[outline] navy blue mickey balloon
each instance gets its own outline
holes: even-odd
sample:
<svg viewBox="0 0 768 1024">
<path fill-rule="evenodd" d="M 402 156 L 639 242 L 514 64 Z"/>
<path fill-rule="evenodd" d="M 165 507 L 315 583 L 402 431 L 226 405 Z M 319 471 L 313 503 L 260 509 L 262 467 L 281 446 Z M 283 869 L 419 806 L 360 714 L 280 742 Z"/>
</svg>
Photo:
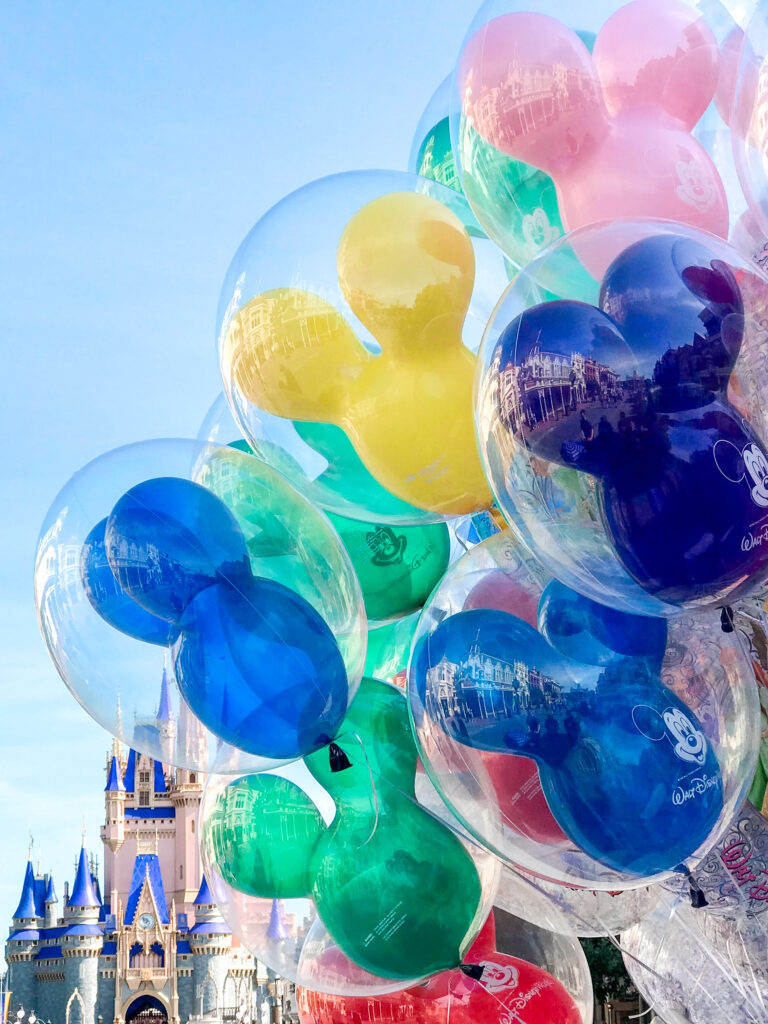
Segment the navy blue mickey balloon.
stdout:
<svg viewBox="0 0 768 1024">
<path fill-rule="evenodd" d="M 151 614 L 129 597 L 122 588 L 113 573 L 107 557 L 104 540 L 106 524 L 106 517 L 90 531 L 81 549 L 80 570 L 84 591 L 90 604 L 109 625 L 134 638 L 150 643 L 165 646 L 173 642 L 178 632 L 177 628 L 166 620 Z"/>
<path fill-rule="evenodd" d="M 497 410 L 502 425 L 535 456 L 598 478 L 599 514 L 616 556 L 631 577 L 648 593 L 671 605 L 735 596 L 761 578 L 768 566 L 768 546 L 759 542 L 768 510 L 768 463 L 762 441 L 728 398 L 728 383 L 746 334 L 744 302 L 735 271 L 701 242 L 685 235 L 665 234 L 642 239 L 625 250 L 606 271 L 597 306 L 562 299 L 531 307 L 506 325 L 492 353 L 498 381 Z"/>
<path fill-rule="evenodd" d="M 596 602 L 574 591 L 558 581 L 552 580 L 545 587 L 540 599 L 538 610 L 538 626 L 541 633 L 559 652 L 581 663 L 591 665 L 604 665 L 616 660 L 617 656 L 643 658 L 658 669 L 666 651 L 667 625 L 665 620 L 657 617 L 629 614 Z"/>
<path fill-rule="evenodd" d="M 117 502 L 108 518 L 92 530 L 81 552 L 81 574 L 89 601 L 104 619 L 122 631 L 151 643 L 173 643 L 174 671 L 182 695 L 199 720 L 217 736 L 247 752 L 272 759 L 298 758 L 328 743 L 344 718 L 350 697 L 346 665 L 329 625 L 308 601 L 279 582 L 253 576 L 245 538 L 235 516 L 218 496 L 202 485 L 180 477 L 158 477 L 131 488 Z"/>
<path fill-rule="evenodd" d="M 554 649 L 530 624 L 504 611 L 471 609 L 448 617 L 417 645 L 411 667 L 425 712 L 456 741 L 480 750 L 529 756 L 538 764 L 542 788 L 556 821 L 572 841 L 596 860 L 616 870 L 642 876 L 680 868 L 707 838 L 723 810 L 723 785 L 718 761 L 693 712 L 663 684 L 651 659 L 619 654 L 606 664 L 588 668 Z M 608 633 L 620 647 L 637 645 L 637 623 L 627 621 L 628 636 L 622 639 L 616 620 Z M 500 679 L 497 666 L 506 664 L 510 670 Z"/>
</svg>

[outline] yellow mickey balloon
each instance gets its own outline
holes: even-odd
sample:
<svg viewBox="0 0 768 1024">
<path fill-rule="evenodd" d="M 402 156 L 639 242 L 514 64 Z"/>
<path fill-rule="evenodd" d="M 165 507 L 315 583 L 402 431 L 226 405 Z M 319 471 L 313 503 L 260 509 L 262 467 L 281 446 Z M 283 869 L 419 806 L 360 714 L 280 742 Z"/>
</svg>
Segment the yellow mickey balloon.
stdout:
<svg viewBox="0 0 768 1024">
<path fill-rule="evenodd" d="M 442 203 L 422 193 L 397 192 L 381 196 L 361 208 L 344 227 L 337 249 L 337 271 L 341 289 L 354 314 L 379 342 L 382 354 L 374 355 L 361 344 L 348 320 L 323 298 L 304 289 L 282 288 L 260 293 L 238 310 L 229 322 L 222 350 L 222 365 L 226 375 L 250 402 L 267 412 L 292 420 L 331 423 L 344 429 L 369 472 L 390 492 L 410 504 L 441 514 L 466 514 L 490 506 L 491 497 L 481 466 L 474 433 L 472 394 L 475 358 L 462 343 L 462 329 L 473 290 L 475 269 L 473 245 L 461 221 Z"/>
</svg>

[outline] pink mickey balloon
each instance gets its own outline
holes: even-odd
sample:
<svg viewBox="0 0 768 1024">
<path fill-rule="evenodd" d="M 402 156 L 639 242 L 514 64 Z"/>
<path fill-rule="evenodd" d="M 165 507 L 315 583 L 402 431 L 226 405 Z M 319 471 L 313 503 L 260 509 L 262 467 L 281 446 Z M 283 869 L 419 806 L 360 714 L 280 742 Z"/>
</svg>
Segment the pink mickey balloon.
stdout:
<svg viewBox="0 0 768 1024">
<path fill-rule="evenodd" d="M 718 81 L 718 45 L 710 28 L 697 9 L 677 0 L 634 0 L 620 8 L 605 22 L 596 39 L 593 56 L 607 109 L 614 118 L 627 111 L 656 107 L 690 130 L 695 126 L 712 100 Z"/>
<path fill-rule="evenodd" d="M 458 80 L 464 116 L 484 140 L 513 159 L 534 166 L 554 178 L 562 224 L 567 231 L 602 221 L 669 219 L 725 237 L 729 228 L 727 196 L 715 165 L 690 130 L 711 101 L 718 85 L 719 53 L 710 29 L 694 10 L 678 0 L 632 0 L 607 21 L 595 42 L 595 60 L 576 34 L 556 19 L 534 13 L 508 13 L 486 23 L 466 44 L 459 63 Z M 592 274 L 600 275 L 618 252 L 614 244 L 628 245 L 637 238 L 615 236 L 610 247 L 580 257 Z"/>
<path fill-rule="evenodd" d="M 591 55 L 577 35 L 555 18 L 535 13 L 510 13 L 489 21 L 469 40 L 461 55 L 458 76 L 464 114 L 483 138 L 500 151 L 555 176 L 566 172 L 577 161 L 593 151 L 608 131 L 608 121 Z"/>
<path fill-rule="evenodd" d="M 722 182 L 714 164 L 702 146 L 686 131 L 671 124 L 661 128 L 656 120 L 641 113 L 629 112 L 617 118 L 599 151 L 572 168 L 571 173 L 557 182 L 562 222 L 570 229 L 596 222 L 650 217 L 676 221 L 726 237 L 729 225 L 727 201 Z M 630 244 L 641 236 L 622 238 L 622 245 Z"/>
</svg>

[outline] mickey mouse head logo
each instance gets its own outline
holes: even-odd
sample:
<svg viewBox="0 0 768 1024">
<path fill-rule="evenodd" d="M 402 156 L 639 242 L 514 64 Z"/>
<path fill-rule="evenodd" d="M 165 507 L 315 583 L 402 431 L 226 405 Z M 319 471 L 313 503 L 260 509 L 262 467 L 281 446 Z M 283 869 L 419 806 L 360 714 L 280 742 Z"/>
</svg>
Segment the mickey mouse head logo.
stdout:
<svg viewBox="0 0 768 1024">
<path fill-rule="evenodd" d="M 373 554 L 372 564 L 379 566 L 389 566 L 401 563 L 407 546 L 407 538 L 404 534 L 396 535 L 390 527 L 379 527 L 366 535 L 366 540 Z"/>
<path fill-rule="evenodd" d="M 764 453 L 755 443 L 746 446 L 743 452 L 744 463 L 753 485 L 751 491 L 752 500 L 760 507 L 768 507 L 768 461 Z"/>
<path fill-rule="evenodd" d="M 681 760 L 688 761 L 702 766 L 706 758 L 706 740 L 704 735 L 679 708 L 665 710 L 662 717 L 674 743 L 674 751 Z"/>
<path fill-rule="evenodd" d="M 484 960 L 479 962 L 483 969 L 483 973 L 480 980 L 487 992 L 496 993 L 509 989 L 513 990 L 517 988 L 519 981 L 519 973 L 515 966 L 508 964 L 500 964 L 494 961 Z"/>
</svg>

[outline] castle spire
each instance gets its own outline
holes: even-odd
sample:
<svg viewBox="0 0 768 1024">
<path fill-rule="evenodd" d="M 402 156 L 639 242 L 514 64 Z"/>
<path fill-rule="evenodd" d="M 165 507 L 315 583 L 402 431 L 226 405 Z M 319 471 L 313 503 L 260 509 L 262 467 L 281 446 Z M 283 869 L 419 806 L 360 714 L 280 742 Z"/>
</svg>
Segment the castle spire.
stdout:
<svg viewBox="0 0 768 1024">
<path fill-rule="evenodd" d="M 287 937 L 287 931 L 283 920 L 281 907 L 279 899 L 273 899 L 271 908 L 270 917 L 266 933 L 266 937 L 271 940 L 278 941 L 284 941 Z"/>
<path fill-rule="evenodd" d="M 31 857 L 31 848 L 30 855 L 27 864 L 21 896 L 19 904 L 13 916 L 16 919 L 36 919 L 35 888 L 34 872 Z"/>
<path fill-rule="evenodd" d="M 58 899 L 55 890 L 53 878 L 51 873 L 48 878 L 44 902 L 47 904 L 52 903 L 57 903 Z"/>
<path fill-rule="evenodd" d="M 167 674 L 167 670 L 164 656 L 163 672 L 162 672 L 160 697 L 157 715 L 158 720 L 164 722 L 171 722 L 174 718 L 170 695 L 170 691 Z"/>
<path fill-rule="evenodd" d="M 86 850 L 84 844 L 81 848 L 77 871 L 68 905 L 72 907 L 84 908 L 89 907 L 99 907 L 100 903 L 95 893 Z"/>
<path fill-rule="evenodd" d="M 114 753 L 111 760 L 107 782 L 105 788 L 105 792 L 109 792 L 120 791 L 125 792 L 125 788 L 117 757 Z"/>
<path fill-rule="evenodd" d="M 198 893 L 193 903 L 194 906 L 216 906 L 215 901 L 213 897 L 206 878 L 204 874 L 202 880 Z"/>
</svg>

